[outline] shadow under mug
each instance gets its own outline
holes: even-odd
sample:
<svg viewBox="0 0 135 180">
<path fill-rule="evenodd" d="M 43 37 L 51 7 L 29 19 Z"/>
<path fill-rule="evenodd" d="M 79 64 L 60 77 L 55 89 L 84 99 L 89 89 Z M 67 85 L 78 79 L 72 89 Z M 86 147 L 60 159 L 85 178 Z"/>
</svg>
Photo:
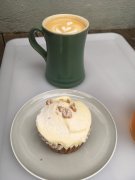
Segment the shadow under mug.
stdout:
<svg viewBox="0 0 135 180">
<path fill-rule="evenodd" d="M 58 87 L 63 88 L 70 88 L 75 86 L 79 84 L 83 81 L 85 76 L 84 65 L 84 50 L 86 38 L 86 36 L 88 32 L 89 22 L 84 18 L 83 17 L 71 14 L 57 14 L 59 15 L 54 15 L 47 18 L 43 20 L 41 28 L 33 28 L 29 33 L 29 41 L 32 47 L 43 57 L 46 62 L 46 66 L 45 75 L 47 80 L 52 84 Z M 62 34 L 53 32 L 49 30 L 45 27 L 43 26 L 44 22 L 50 18 L 54 18 L 58 16 L 71 16 L 76 17 L 84 22 L 86 26 L 82 31 L 74 34 Z M 35 36 L 36 32 L 40 32 L 42 33 L 44 37 L 46 42 L 47 50 L 43 49 L 37 42 L 35 38 Z"/>
</svg>

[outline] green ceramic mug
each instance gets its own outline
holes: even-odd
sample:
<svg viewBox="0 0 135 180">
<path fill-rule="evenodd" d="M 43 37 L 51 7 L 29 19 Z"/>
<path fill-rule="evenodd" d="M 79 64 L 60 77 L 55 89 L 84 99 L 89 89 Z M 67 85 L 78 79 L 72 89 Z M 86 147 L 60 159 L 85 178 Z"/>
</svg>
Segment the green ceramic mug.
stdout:
<svg viewBox="0 0 135 180">
<path fill-rule="evenodd" d="M 32 47 L 43 57 L 46 62 L 46 69 L 45 74 L 48 81 L 52 84 L 58 87 L 65 88 L 70 88 L 79 84 L 83 81 L 85 76 L 84 65 L 84 50 L 87 32 L 88 32 L 89 24 L 88 20 L 80 16 L 71 14 L 56 14 L 58 15 L 53 15 L 44 19 L 42 23 L 42 28 L 34 28 L 30 31 L 29 36 L 29 41 Z M 46 42 L 47 50 L 43 49 L 37 42 L 35 38 L 35 34 L 36 32 L 40 32 L 42 33 L 44 37 Z"/>
</svg>

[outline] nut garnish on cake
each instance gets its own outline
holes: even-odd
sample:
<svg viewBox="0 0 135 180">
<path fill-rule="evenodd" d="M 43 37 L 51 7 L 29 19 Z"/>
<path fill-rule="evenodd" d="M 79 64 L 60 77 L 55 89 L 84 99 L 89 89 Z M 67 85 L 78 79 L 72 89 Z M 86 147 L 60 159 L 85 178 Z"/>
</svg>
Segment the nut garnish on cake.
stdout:
<svg viewBox="0 0 135 180">
<path fill-rule="evenodd" d="M 83 102 L 76 100 L 71 99 L 70 97 L 63 96 L 58 98 L 48 99 L 45 103 L 45 105 L 41 110 L 37 117 L 36 122 L 36 126 L 39 133 L 49 146 L 54 150 L 60 153 L 68 153 L 76 150 L 84 143 L 85 143 L 89 134 L 91 125 L 91 113 L 89 109 Z"/>
</svg>

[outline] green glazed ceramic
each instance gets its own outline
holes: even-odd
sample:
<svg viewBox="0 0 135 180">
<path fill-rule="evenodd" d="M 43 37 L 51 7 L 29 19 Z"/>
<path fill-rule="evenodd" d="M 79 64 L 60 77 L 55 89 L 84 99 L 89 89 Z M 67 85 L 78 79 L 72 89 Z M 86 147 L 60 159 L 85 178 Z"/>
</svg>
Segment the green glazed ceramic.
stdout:
<svg viewBox="0 0 135 180">
<path fill-rule="evenodd" d="M 32 47 L 43 57 L 46 62 L 46 69 L 45 74 L 48 81 L 52 84 L 58 87 L 65 88 L 70 88 L 79 84 L 83 81 L 85 76 L 84 65 L 84 50 L 87 32 L 88 32 L 89 23 L 85 18 L 75 15 L 71 15 L 70 13 L 70 16 L 75 16 L 82 19 L 85 22 L 86 26 L 81 32 L 74 34 L 61 34 L 49 31 L 47 28 L 43 27 L 43 23 L 42 24 L 42 28 L 34 28 L 30 31 L 29 36 L 29 41 Z M 47 47 L 47 50 L 45 50 L 36 42 L 35 35 L 36 32 L 41 32 L 43 35 L 45 39 Z M 57 15 L 52 15 L 51 18 L 56 16 L 69 16 L 69 14 L 61 14 Z M 43 20 L 46 21 L 49 17 L 45 19 Z"/>
</svg>

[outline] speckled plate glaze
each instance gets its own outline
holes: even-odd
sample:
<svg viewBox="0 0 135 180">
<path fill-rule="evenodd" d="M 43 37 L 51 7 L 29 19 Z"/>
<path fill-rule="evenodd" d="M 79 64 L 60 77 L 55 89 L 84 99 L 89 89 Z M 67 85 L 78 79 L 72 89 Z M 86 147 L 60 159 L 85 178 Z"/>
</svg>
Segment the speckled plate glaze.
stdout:
<svg viewBox="0 0 135 180">
<path fill-rule="evenodd" d="M 23 168 L 34 176 L 40 179 L 58 180 L 69 180 L 88 179 L 102 170 L 107 164 L 113 155 L 116 147 L 117 139 L 117 135 L 116 126 L 114 121 L 111 115 L 104 105 L 95 98 L 85 93 L 74 90 L 60 89 L 49 91 L 36 96 L 25 103 L 21 109 L 17 113 L 14 119 L 12 124 L 10 136 L 11 146 L 14 154 L 16 158 Z M 43 106 L 46 99 L 60 96 L 64 95 L 82 101 L 87 104 L 91 111 L 92 115 L 92 123 L 91 132 L 89 137 L 87 141 L 80 149 L 73 153 L 69 154 L 59 154 L 52 151 L 40 138 L 37 132 L 35 124 L 36 117 L 40 110 Z"/>
</svg>

